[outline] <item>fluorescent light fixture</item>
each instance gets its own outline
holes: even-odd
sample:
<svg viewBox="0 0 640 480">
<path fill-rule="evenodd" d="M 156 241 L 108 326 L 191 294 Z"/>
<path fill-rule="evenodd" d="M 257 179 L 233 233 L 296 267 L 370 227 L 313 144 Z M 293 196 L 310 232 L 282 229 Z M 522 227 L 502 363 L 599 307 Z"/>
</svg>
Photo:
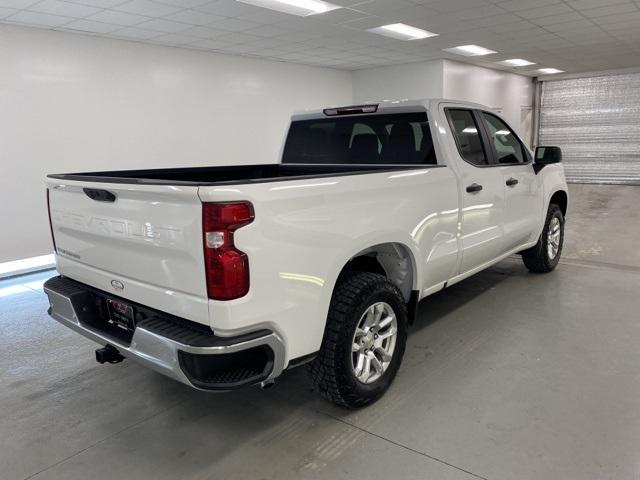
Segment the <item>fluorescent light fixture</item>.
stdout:
<svg viewBox="0 0 640 480">
<path fill-rule="evenodd" d="M 414 40 L 423 39 L 439 35 L 437 34 L 401 23 L 395 23 L 374 28 L 367 30 L 370 32 L 375 33 L 392 38 L 402 40 Z"/>
<path fill-rule="evenodd" d="M 544 74 L 552 74 L 565 73 L 563 72 L 565 71 L 554 68 L 542 68 L 538 69 L 538 72 Z"/>
<path fill-rule="evenodd" d="M 510 59 L 499 62 L 497 63 L 508 66 L 522 67 L 526 66 L 535 65 L 535 62 L 531 62 L 523 59 L 515 58 L 517 59 Z"/>
<path fill-rule="evenodd" d="M 444 51 L 455 54 L 466 56 L 481 56 L 498 53 L 497 52 L 477 45 L 463 45 L 455 47 L 452 48 L 444 49 Z"/>
<path fill-rule="evenodd" d="M 236 0 L 238 1 L 255 6 L 269 9 L 289 14 L 301 16 L 305 16 L 324 13 L 337 9 L 342 7 L 320 0 Z"/>
</svg>

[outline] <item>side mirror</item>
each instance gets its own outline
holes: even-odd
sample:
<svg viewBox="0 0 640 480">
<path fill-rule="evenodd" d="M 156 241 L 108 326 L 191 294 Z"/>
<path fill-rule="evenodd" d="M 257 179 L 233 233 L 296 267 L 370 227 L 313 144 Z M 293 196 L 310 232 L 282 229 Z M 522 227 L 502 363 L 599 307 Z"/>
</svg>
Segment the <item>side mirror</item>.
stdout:
<svg viewBox="0 0 640 480">
<path fill-rule="evenodd" d="M 541 146 L 536 148 L 535 153 L 535 163 L 539 165 L 546 165 L 561 162 L 562 158 L 562 152 L 560 147 L 552 146 Z"/>
</svg>

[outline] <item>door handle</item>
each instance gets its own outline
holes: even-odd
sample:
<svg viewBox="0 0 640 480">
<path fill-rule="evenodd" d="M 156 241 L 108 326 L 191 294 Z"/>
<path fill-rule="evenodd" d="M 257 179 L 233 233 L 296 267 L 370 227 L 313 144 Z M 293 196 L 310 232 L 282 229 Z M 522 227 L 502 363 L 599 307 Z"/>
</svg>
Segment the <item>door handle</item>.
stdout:
<svg viewBox="0 0 640 480">
<path fill-rule="evenodd" d="M 84 193 L 93 200 L 103 202 L 115 202 L 116 198 L 115 194 L 106 190 L 100 189 L 87 188 L 83 188 Z"/>
<path fill-rule="evenodd" d="M 481 191 L 483 189 L 482 185 L 476 184 L 478 183 L 474 183 L 466 187 L 466 191 L 469 193 L 473 193 Z"/>
<path fill-rule="evenodd" d="M 506 181 L 506 185 L 510 187 L 513 187 L 519 183 L 520 182 L 516 179 L 514 178 L 510 178 Z"/>
</svg>

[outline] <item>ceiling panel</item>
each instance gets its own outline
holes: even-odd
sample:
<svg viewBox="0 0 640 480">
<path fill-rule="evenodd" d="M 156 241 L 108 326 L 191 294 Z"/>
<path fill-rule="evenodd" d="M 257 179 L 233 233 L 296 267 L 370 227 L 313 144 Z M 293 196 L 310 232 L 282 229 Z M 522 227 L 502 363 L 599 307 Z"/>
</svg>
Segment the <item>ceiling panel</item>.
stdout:
<svg viewBox="0 0 640 480">
<path fill-rule="evenodd" d="M 122 28 L 120 25 L 115 25 L 98 22 L 83 19 L 79 19 L 69 23 L 64 26 L 65 29 L 77 30 L 83 32 L 88 32 L 102 34 L 107 34 Z"/>
<path fill-rule="evenodd" d="M 427 0 L 332 0 L 340 9 L 303 18 L 249 5 L 235 0 L 0 0 L 0 22 L 194 49 L 344 69 L 354 69 L 446 58 L 534 75 L 537 68 L 552 67 L 572 73 L 595 69 L 614 69 L 640 65 L 640 1 L 626 0 Z M 398 21 L 439 34 L 423 40 L 401 41 L 369 33 L 368 29 Z M 499 52 L 485 57 L 463 57 L 448 53 L 443 49 L 466 44 L 476 44 Z M 537 64 L 531 67 L 511 68 L 495 64 L 509 58 L 524 58 Z"/>
</svg>

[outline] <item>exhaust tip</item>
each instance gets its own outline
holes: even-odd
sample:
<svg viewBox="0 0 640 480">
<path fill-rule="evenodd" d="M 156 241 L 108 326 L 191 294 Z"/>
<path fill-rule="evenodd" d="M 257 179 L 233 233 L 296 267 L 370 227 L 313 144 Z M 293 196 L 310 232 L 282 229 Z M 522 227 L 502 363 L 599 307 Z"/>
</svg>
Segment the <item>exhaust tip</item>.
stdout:
<svg viewBox="0 0 640 480">
<path fill-rule="evenodd" d="M 260 385 L 261 389 L 265 390 L 270 388 L 274 386 L 275 385 L 275 381 L 273 380 L 267 380 L 260 383 Z"/>
</svg>

